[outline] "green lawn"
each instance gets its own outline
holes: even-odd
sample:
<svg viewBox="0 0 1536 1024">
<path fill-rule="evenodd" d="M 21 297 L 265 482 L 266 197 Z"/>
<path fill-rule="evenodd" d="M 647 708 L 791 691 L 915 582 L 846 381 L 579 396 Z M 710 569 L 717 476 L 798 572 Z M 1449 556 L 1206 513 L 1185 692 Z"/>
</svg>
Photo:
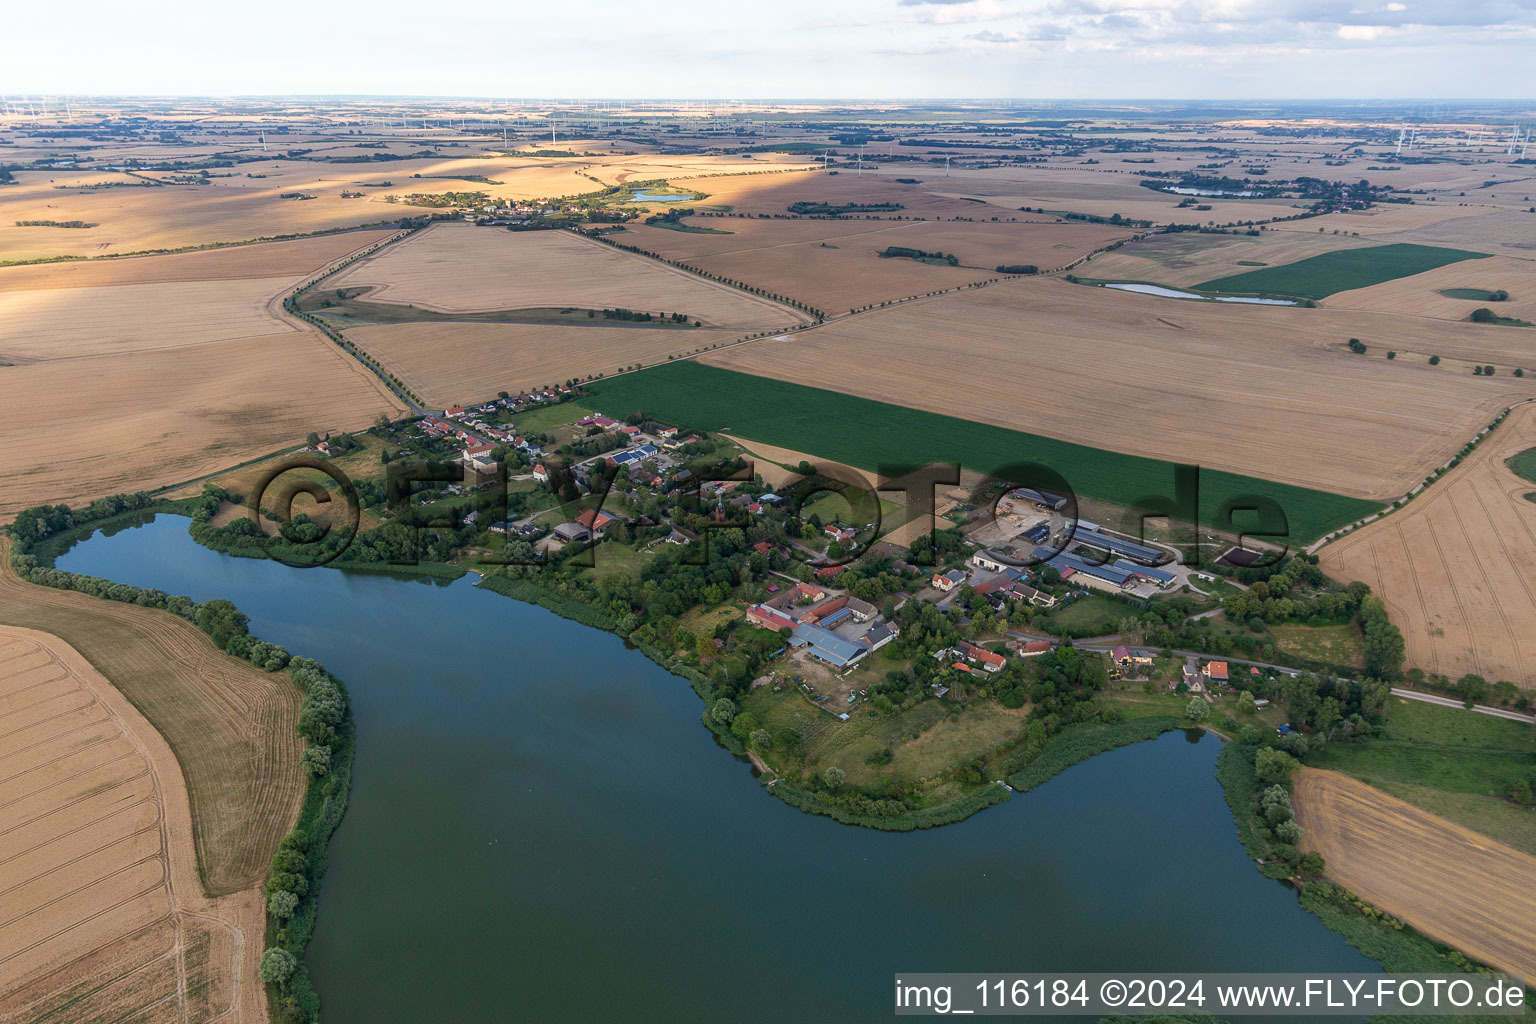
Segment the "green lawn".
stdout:
<svg viewBox="0 0 1536 1024">
<path fill-rule="evenodd" d="M 1329 252 L 1288 264 L 1214 279 L 1195 286 L 1197 290 L 1320 299 L 1337 292 L 1374 285 L 1468 259 L 1486 258 L 1488 254 L 1435 246 L 1396 243 L 1386 245 Z"/>
<path fill-rule="evenodd" d="M 577 402 L 567 402 L 554 405 L 531 409 L 513 416 L 517 430 L 529 433 L 548 433 L 554 428 L 574 423 L 591 414 L 591 410 Z"/>
<path fill-rule="evenodd" d="M 1345 667 L 1363 668 L 1363 646 L 1359 630 L 1353 623 L 1314 627 L 1305 625 L 1273 624 L 1268 627 L 1274 637 L 1277 649 L 1280 653 Z"/>
<path fill-rule="evenodd" d="M 1104 635 L 1114 632 L 1116 625 L 1122 619 L 1134 613 L 1132 608 L 1091 592 L 1087 597 L 1077 599 L 1065 607 L 1053 610 L 1039 620 L 1041 627 L 1051 633 L 1064 632 L 1073 637 L 1087 637 Z"/>
<path fill-rule="evenodd" d="M 1536 745 L 1529 725 L 1461 709 L 1392 697 L 1388 702 L 1386 735 L 1360 741 L 1334 742 L 1308 756 L 1308 765 L 1339 770 L 1432 812 L 1536 855 L 1536 810 L 1517 808 L 1502 798 L 1508 782 L 1519 777 L 1536 782 Z"/>
<path fill-rule="evenodd" d="M 996 472 L 1027 461 L 1059 472 L 1079 495 L 1130 507 L 1145 506 L 1148 499 L 1171 501 L 1175 492 L 1173 463 L 1112 452 L 999 427 L 682 360 L 588 384 L 588 405 L 613 415 L 640 409 L 660 420 L 703 431 L 723 431 L 894 476 L 900 467 L 912 468 L 934 463 L 954 463 L 983 472 Z M 1273 499 L 1285 513 L 1291 541 L 1305 543 L 1380 508 L 1377 503 L 1216 470 L 1199 470 L 1199 513 L 1202 523 L 1221 529 L 1245 528 L 1220 514 L 1228 502 L 1240 508 L 1248 495 Z"/>
<path fill-rule="evenodd" d="M 1460 300 L 1467 300 L 1485 302 L 1490 301 L 1491 292 L 1485 289 L 1475 288 L 1448 288 L 1438 290 L 1442 296 Z"/>
</svg>

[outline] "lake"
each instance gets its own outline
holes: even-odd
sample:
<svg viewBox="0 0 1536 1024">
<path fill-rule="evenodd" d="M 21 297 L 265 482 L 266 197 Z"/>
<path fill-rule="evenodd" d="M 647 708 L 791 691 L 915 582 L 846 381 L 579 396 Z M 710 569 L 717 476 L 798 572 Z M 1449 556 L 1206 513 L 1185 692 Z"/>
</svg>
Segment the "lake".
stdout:
<svg viewBox="0 0 1536 1024">
<path fill-rule="evenodd" d="M 1158 190 L 1175 194 L 1189 196 L 1246 198 L 1262 196 L 1263 192 L 1251 190 L 1226 190 L 1204 189 L 1182 186 L 1170 186 Z"/>
<path fill-rule="evenodd" d="M 895 971 L 1177 970 L 1366 971 L 1377 967 L 1300 907 L 1290 889 L 1261 875 L 1242 849 L 1213 771 L 1219 740 L 1180 732 L 1105 754 L 959 824 L 912 834 L 877 833 L 806 815 L 772 798 L 698 721 L 703 706 L 688 686 L 612 636 L 475 587 L 471 576 L 448 585 L 229 557 L 195 545 L 180 517 L 161 516 L 146 525 L 90 538 L 59 558 L 59 567 L 205 599 L 228 597 L 250 616 L 252 633 L 323 662 L 350 686 L 359 740 L 350 810 L 332 845 L 309 962 L 328 1024 L 519 1019 L 681 1021 L 889 1020 Z"/>
<path fill-rule="evenodd" d="M 1299 304 L 1293 300 L 1253 297 L 1229 296 L 1210 296 L 1148 284 L 1134 283 L 1108 283 L 1103 286 L 1112 289 L 1165 297 L 1229 303 L 1294 306 Z"/>
<path fill-rule="evenodd" d="M 686 200 L 690 200 L 695 197 L 691 194 L 654 194 L 642 191 L 634 194 L 634 200 L 644 202 L 672 202 Z"/>
</svg>

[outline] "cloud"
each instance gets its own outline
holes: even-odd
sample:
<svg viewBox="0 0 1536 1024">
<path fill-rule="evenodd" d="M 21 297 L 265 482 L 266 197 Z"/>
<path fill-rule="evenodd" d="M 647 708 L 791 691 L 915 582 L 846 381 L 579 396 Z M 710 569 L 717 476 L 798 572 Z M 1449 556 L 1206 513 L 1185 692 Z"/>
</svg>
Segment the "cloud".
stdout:
<svg viewBox="0 0 1536 1024">
<path fill-rule="evenodd" d="M 974 2 L 976 0 L 898 0 L 900 6 L 923 6 L 928 5 L 949 6 L 966 4 Z"/>
</svg>

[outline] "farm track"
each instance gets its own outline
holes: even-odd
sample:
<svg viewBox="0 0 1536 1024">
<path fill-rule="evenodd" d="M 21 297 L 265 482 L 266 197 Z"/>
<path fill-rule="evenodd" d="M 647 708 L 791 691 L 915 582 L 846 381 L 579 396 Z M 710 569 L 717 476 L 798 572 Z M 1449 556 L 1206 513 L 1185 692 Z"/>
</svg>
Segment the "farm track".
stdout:
<svg viewBox="0 0 1536 1024">
<path fill-rule="evenodd" d="M 31 766 L 7 775 L 0 804 L 0 861 L 8 883 L 0 895 L 7 912 L 0 919 L 0 988 L 9 994 L 0 1014 L 2 1024 L 83 1019 L 206 1021 L 226 1019 L 255 1023 L 265 1019 L 264 992 L 254 979 L 254 952 L 263 921 L 259 892 L 252 890 L 214 900 L 206 896 L 198 873 L 191 810 L 177 763 L 160 735 L 81 655 L 54 635 L 11 626 L 0 628 L 0 723 L 28 722 L 21 729 L 53 740 L 5 750 L 4 761 Z M 66 714 L 28 714 L 49 701 L 14 702 L 14 696 L 61 683 L 72 687 L 59 695 L 95 713 L 85 727 L 100 732 L 93 742 L 79 743 Z M 195 1004 L 186 952 L 191 934 L 199 956 Z M 215 964 L 204 955 L 213 949 L 214 935 L 231 956 L 227 964 Z"/>
<path fill-rule="evenodd" d="M 1308 768 L 1297 775 L 1294 796 L 1297 820 L 1305 831 L 1301 846 L 1324 854 L 1328 876 L 1375 906 L 1403 920 L 1420 931 L 1493 966 L 1529 978 L 1536 977 L 1536 892 L 1529 883 L 1536 875 L 1536 858 L 1512 849 L 1337 772 Z"/>
</svg>

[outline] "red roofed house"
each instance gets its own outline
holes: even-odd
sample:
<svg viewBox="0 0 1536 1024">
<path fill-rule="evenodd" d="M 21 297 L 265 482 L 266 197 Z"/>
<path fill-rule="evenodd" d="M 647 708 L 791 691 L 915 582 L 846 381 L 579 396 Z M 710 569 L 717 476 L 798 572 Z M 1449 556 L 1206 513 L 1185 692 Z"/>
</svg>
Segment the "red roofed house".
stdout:
<svg viewBox="0 0 1536 1024">
<path fill-rule="evenodd" d="M 1018 652 L 1021 657 L 1029 657 L 1041 655 L 1051 651 L 1053 645 L 1048 641 L 1031 641 L 1025 643 Z"/>
<path fill-rule="evenodd" d="M 547 468 L 542 464 L 537 464 L 533 469 L 532 474 L 534 479 L 542 483 L 548 483 L 550 479 L 550 474 Z"/>
<path fill-rule="evenodd" d="M 603 536 L 607 526 L 614 522 L 617 518 L 599 510 L 589 510 L 584 511 L 577 516 L 576 521 L 590 530 L 595 537 Z"/>
<path fill-rule="evenodd" d="M 1005 658 L 976 645 L 962 641 L 956 645 L 956 649 L 969 660 L 981 664 L 986 671 L 993 672 L 1000 670 L 1007 663 Z"/>
<path fill-rule="evenodd" d="M 773 546 L 770 542 L 764 541 L 754 543 L 754 550 L 765 556 L 770 556 L 773 550 Z"/>
<path fill-rule="evenodd" d="M 941 574 L 936 573 L 932 576 L 931 583 L 937 589 L 947 592 L 966 581 L 967 574 L 957 569 Z"/>
<path fill-rule="evenodd" d="M 1207 679 L 1213 682 L 1227 682 L 1229 677 L 1228 663 L 1224 661 L 1210 661 L 1205 664 L 1202 670 Z"/>
<path fill-rule="evenodd" d="M 832 565 L 816 570 L 815 575 L 820 579 L 831 579 L 842 573 L 846 567 L 842 565 Z"/>
<path fill-rule="evenodd" d="M 445 410 L 444 415 L 447 417 L 458 417 L 463 415 L 465 411 L 462 407 L 454 407 Z"/>
</svg>

